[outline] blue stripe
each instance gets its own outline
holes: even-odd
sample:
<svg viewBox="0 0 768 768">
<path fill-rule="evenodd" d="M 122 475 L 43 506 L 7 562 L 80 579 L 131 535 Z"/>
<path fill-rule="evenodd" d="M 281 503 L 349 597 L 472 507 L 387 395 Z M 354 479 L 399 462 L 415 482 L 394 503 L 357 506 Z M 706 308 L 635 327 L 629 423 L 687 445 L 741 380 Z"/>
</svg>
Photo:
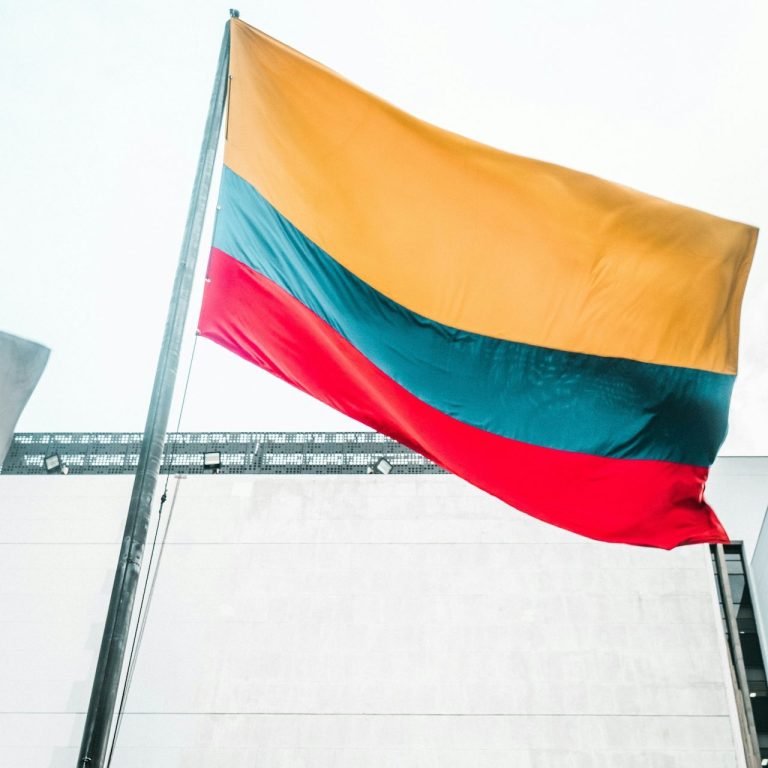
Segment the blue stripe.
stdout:
<svg viewBox="0 0 768 768">
<path fill-rule="evenodd" d="M 278 284 L 328 323 L 390 377 L 426 403 L 463 422 L 502 436 L 541 446 L 608 457 L 652 459 L 702 466 L 711 465 L 726 434 L 728 408 L 734 376 L 705 371 L 569 352 L 492 338 L 443 325 L 413 312 L 383 295 L 346 269 L 294 227 L 246 181 L 224 167 L 213 245 Z"/>
</svg>

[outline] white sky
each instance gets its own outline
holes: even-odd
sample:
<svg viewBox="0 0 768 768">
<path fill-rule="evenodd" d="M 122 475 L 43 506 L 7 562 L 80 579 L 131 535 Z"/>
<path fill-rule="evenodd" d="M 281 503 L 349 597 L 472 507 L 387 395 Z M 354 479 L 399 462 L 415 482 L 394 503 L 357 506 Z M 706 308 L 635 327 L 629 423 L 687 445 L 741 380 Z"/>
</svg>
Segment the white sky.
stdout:
<svg viewBox="0 0 768 768">
<path fill-rule="evenodd" d="M 32 431 L 142 431 L 222 32 L 230 4 L 199 0 L 108 3 L 73 0 L 26 5 L 0 0 L 0 143 L 3 155 L 0 188 L 0 329 L 39 341 L 53 348 L 50 363 L 17 428 Z M 394 0 L 384 3 L 285 0 L 270 3 L 240 2 L 241 17 L 421 118 L 501 148 L 590 172 L 674 201 L 768 228 L 768 7 L 764 1 L 652 0 L 637 4 L 605 0 L 426 2 Z M 187 430 L 358 429 L 358 425 L 203 339 L 198 346 L 182 428 Z M 768 232 L 759 242 L 742 316 L 741 362 L 724 454 L 768 454 Z M 204 234 L 199 265 L 205 266 L 211 226 Z M 193 329 L 199 306 L 199 281 L 189 319 Z"/>
</svg>

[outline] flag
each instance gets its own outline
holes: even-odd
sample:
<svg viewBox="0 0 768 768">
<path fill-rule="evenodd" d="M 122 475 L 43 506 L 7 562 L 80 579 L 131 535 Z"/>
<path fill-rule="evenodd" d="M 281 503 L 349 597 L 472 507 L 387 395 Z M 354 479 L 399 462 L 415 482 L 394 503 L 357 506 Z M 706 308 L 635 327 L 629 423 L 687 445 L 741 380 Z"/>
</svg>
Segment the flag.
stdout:
<svg viewBox="0 0 768 768">
<path fill-rule="evenodd" d="M 346 414 L 390 436 L 516 508 L 542 520 L 595 539 L 670 548 L 685 543 L 727 541 L 727 535 L 703 496 L 708 470 L 726 433 L 729 400 L 736 371 L 740 306 L 758 230 L 562 167 L 502 152 L 422 122 L 357 87 L 321 65 L 238 20 L 231 21 L 230 88 L 223 175 L 199 329 L 200 333 Z"/>
<path fill-rule="evenodd" d="M 40 378 L 48 360 L 50 350 L 43 346 L 19 337 L 0 331 L 0 465 L 4 461 L 11 444 L 16 424 L 23 410 Z"/>
</svg>

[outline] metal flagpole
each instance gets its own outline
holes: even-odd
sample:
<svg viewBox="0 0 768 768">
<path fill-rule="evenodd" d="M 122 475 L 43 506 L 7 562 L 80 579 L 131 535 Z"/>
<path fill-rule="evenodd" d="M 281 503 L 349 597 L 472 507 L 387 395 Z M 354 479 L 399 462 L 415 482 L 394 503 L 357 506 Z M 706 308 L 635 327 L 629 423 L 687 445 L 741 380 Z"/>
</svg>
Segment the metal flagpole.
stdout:
<svg viewBox="0 0 768 768">
<path fill-rule="evenodd" d="M 108 749 L 108 744 L 149 522 L 152 502 L 159 473 L 188 307 L 226 99 L 230 41 L 228 21 L 223 36 L 202 144 L 160 353 L 130 502 L 89 704 L 78 761 L 78 768 L 103 768 Z M 229 13 L 236 18 L 236 10 Z"/>
</svg>

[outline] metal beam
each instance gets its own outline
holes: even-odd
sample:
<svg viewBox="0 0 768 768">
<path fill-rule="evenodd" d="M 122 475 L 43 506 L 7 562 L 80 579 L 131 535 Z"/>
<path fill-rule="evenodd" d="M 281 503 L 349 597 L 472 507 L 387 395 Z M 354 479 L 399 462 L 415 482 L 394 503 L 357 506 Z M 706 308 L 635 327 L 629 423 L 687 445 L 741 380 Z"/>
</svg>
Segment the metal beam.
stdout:
<svg viewBox="0 0 768 768">
<path fill-rule="evenodd" d="M 743 718 L 743 728 L 745 756 L 749 768 L 760 768 L 760 751 L 744 663 L 739 632 L 734 606 L 723 545 L 718 543 L 715 547 L 716 570 L 719 584 L 731 651 L 732 670 L 735 677 L 737 701 L 740 719 Z"/>
</svg>

